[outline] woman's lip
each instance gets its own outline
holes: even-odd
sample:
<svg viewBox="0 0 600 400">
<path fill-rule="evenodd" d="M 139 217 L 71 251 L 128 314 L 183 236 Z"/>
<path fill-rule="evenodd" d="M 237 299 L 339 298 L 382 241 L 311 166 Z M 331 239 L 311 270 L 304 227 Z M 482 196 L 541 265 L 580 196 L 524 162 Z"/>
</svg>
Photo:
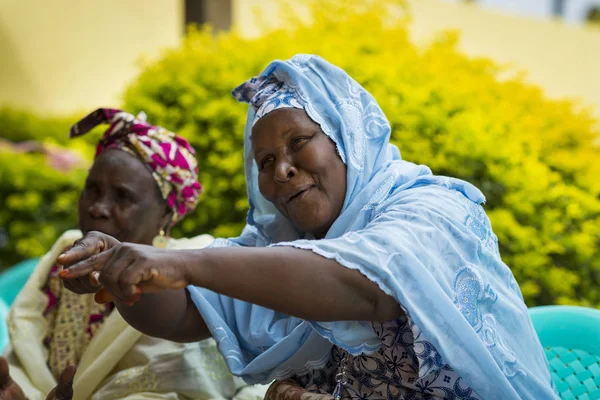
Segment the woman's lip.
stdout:
<svg viewBox="0 0 600 400">
<path fill-rule="evenodd" d="M 295 202 L 297 200 L 301 200 L 312 188 L 312 186 L 307 186 L 309 187 L 304 188 L 288 199 L 290 200 L 286 201 L 289 203 Z"/>
</svg>

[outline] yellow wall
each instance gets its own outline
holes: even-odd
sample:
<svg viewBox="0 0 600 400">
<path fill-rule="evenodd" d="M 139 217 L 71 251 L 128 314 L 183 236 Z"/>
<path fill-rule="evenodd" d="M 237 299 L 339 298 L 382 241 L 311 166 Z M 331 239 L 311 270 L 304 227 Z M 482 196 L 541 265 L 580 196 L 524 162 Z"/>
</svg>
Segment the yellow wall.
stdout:
<svg viewBox="0 0 600 400">
<path fill-rule="evenodd" d="M 429 40 L 442 30 L 456 29 L 461 31 L 460 48 L 469 55 L 490 57 L 501 63 L 510 64 L 519 70 L 527 71 L 529 81 L 542 87 L 549 96 L 560 98 L 567 97 L 581 99 L 583 103 L 593 107 L 596 114 L 600 117 L 600 29 L 570 26 L 559 22 L 521 17 L 484 10 L 474 5 L 447 2 L 443 0 L 409 0 L 414 19 L 412 30 L 413 37 L 419 42 Z M 252 11 L 258 7 L 262 12 L 271 13 L 271 17 L 263 17 L 264 21 L 271 24 L 278 19 L 273 15 L 278 7 L 273 6 L 276 0 L 234 0 L 233 16 L 234 22 L 239 29 L 249 35 L 256 35 L 260 31 Z"/>
<path fill-rule="evenodd" d="M 84 0 L 0 0 L 0 106 L 7 105 L 26 108 L 49 113 L 62 113 L 83 111 L 100 106 L 118 105 L 120 93 L 127 82 L 134 78 L 138 71 L 136 63 L 142 56 L 151 57 L 156 56 L 161 48 L 178 44 L 183 34 L 183 9 L 181 0 L 104 0 L 100 1 Z"/>
<path fill-rule="evenodd" d="M 581 99 L 584 104 L 592 106 L 596 114 L 600 117 L 600 29 L 594 27 L 574 26 L 551 20 L 534 19 L 482 10 L 476 6 L 435 0 L 412 0 L 411 5 L 413 10 L 415 23 L 413 29 L 414 37 L 418 40 L 425 40 L 431 37 L 433 32 L 443 29 L 459 29 L 461 33 L 460 47 L 468 54 L 489 57 L 501 63 L 508 63 L 519 69 L 526 70 L 530 81 L 542 87 L 549 96 L 558 98 L 567 97 Z"/>
<path fill-rule="evenodd" d="M 140 57 L 155 57 L 161 48 L 175 46 L 181 41 L 183 30 L 183 0 L 104 0 L 100 2 L 89 0 L 0 0 L 0 106 L 8 105 L 52 113 L 83 111 L 99 106 L 118 104 L 121 90 L 138 73 L 137 62 Z M 443 29 L 459 29 L 462 33 L 461 48 L 469 54 L 489 57 L 527 71 L 531 82 L 542 86 L 550 96 L 580 98 L 600 115 L 600 29 L 568 26 L 557 22 L 537 20 L 484 11 L 477 7 L 440 0 L 410 0 L 414 15 L 413 35 L 419 41 L 428 40 Z M 260 30 L 253 10 L 260 10 L 262 22 L 269 24 L 277 23 L 275 0 L 232 0 L 232 17 L 235 25 L 247 35 L 256 35 Z"/>
</svg>

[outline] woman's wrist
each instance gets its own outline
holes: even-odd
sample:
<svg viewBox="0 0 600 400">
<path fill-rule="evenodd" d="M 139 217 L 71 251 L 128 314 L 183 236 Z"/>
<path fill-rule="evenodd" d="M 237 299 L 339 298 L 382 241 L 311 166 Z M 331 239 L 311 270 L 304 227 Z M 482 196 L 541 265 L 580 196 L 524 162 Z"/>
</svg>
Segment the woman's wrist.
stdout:
<svg viewBox="0 0 600 400">
<path fill-rule="evenodd" d="M 182 250 L 180 251 L 176 251 L 177 255 L 174 265 L 179 271 L 182 271 L 183 276 L 187 285 L 206 287 L 208 283 L 207 278 L 209 274 L 205 273 L 209 266 L 209 256 L 205 250 Z"/>
</svg>

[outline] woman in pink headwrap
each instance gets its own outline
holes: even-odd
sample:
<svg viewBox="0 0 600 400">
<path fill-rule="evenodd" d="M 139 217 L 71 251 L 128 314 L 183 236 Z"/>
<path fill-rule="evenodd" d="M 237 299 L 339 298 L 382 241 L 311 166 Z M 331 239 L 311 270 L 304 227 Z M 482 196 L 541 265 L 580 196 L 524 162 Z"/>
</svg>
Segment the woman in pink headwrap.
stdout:
<svg viewBox="0 0 600 400">
<path fill-rule="evenodd" d="M 247 399 L 263 398 L 264 388 L 246 387 L 244 383 L 230 374 L 212 339 L 198 343 L 180 344 L 146 336 L 130 327 L 114 309 L 112 303 L 96 304 L 92 295 L 100 289 L 93 277 L 73 280 L 63 286 L 58 278 L 59 266 L 55 264 L 56 257 L 89 231 L 103 232 L 123 241 L 178 249 L 204 247 L 212 242 L 212 236 L 202 235 L 191 239 L 175 240 L 168 238 L 169 229 L 196 208 L 201 190 L 194 150 L 186 140 L 163 128 L 148 124 L 143 117 L 112 109 L 98 109 L 73 126 L 69 136 L 77 137 L 86 133 L 99 124 L 111 124 L 98 144 L 95 158 L 79 200 L 79 229 L 65 232 L 39 264 L 13 305 L 8 322 L 12 345 L 6 354 L 11 369 L 7 372 L 4 360 L 0 359 L 0 399 L 43 399 L 60 380 L 60 374 L 67 366 L 77 364 L 78 370 L 72 382 L 74 399 L 163 398 L 221 399 L 226 398 Z"/>
</svg>

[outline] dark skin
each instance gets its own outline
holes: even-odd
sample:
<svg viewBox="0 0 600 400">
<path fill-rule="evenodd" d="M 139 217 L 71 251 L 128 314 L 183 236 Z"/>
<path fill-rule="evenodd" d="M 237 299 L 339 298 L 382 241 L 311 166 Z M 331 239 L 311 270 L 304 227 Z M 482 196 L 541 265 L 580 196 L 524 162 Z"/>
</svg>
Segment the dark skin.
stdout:
<svg viewBox="0 0 600 400">
<path fill-rule="evenodd" d="M 161 229 L 166 229 L 171 217 L 171 212 L 167 207 L 149 170 L 139 159 L 124 151 L 116 149 L 108 149 L 98 156 L 90 170 L 78 202 L 79 228 L 85 234 L 92 231 L 98 231 L 109 235 L 120 241 L 149 245 Z M 67 288 L 77 294 L 94 293 L 100 289 L 95 277 L 84 277 L 64 282 Z"/>
<path fill-rule="evenodd" d="M 346 193 L 346 166 L 339 157 L 331 155 L 336 153 L 335 143 L 325 135 L 318 124 L 309 119 L 303 110 L 295 109 L 279 109 L 259 120 L 254 126 L 252 140 L 255 158 L 259 171 L 258 183 L 260 191 L 264 198 L 274 204 L 279 211 L 295 225 L 298 230 L 311 233 L 318 238 L 323 238 L 337 217 L 341 213 Z M 270 134 L 276 131 L 280 134 Z"/>
<path fill-rule="evenodd" d="M 0 400 L 25 400 L 26 398 L 21 388 L 10 378 L 8 362 L 2 357 L 0 357 Z M 53 388 L 47 396 L 45 400 L 71 400 L 73 396 L 73 388 L 72 390 L 73 379 L 76 372 L 76 366 L 70 365 L 65 368 L 59 377 L 57 386 Z"/>
<path fill-rule="evenodd" d="M 85 235 L 91 232 L 104 232 L 121 241 L 150 245 L 154 237 L 170 223 L 171 213 L 167 207 L 150 172 L 140 160 L 126 152 L 116 149 L 107 149 L 97 157 L 89 172 L 84 188 L 80 195 L 78 208 L 79 212 L 79 227 Z M 12 399 L 16 400 L 25 399 L 21 389 L 10 377 L 7 364 L 4 370 L 3 366 L 6 360 L 0 358 L 0 400 Z M 79 294 L 98 292 L 100 285 L 94 276 L 86 275 L 75 279 L 63 282 L 68 289 Z M 75 370 L 73 366 L 65 369 L 54 392 L 48 395 L 48 399 L 71 399 L 72 395 L 71 385 Z M 77 242 L 73 248 L 80 246 L 82 242 Z"/>
<path fill-rule="evenodd" d="M 98 156 L 90 170 L 83 190 L 80 196 L 78 206 L 79 226 L 84 234 L 91 231 L 99 231 L 109 235 L 120 241 L 143 244 L 151 244 L 153 239 L 161 229 L 166 229 L 170 220 L 171 212 L 167 207 L 149 170 L 142 161 L 127 152 L 117 149 L 108 149 Z"/>
<path fill-rule="evenodd" d="M 119 312 L 133 327 L 149 335 L 176 341 L 198 341 L 211 335 L 184 287 L 194 285 L 304 319 L 324 321 L 357 320 L 381 321 L 394 319 L 402 315 L 402 310 L 395 300 L 357 271 L 343 267 L 334 260 L 324 258 L 312 252 L 288 247 L 270 248 L 233 248 L 172 251 L 119 242 L 103 234 L 92 232 L 80 241 L 80 245 L 58 257 L 60 262 L 71 267 L 60 276 L 67 280 L 100 272 L 99 280 L 114 299 Z M 335 146 L 321 130 L 302 110 L 280 109 L 266 115 L 255 125 L 252 133 L 256 160 L 259 167 L 259 188 L 264 197 L 270 201 L 298 228 L 317 237 L 324 236 L 338 216 L 345 198 L 346 169 L 336 152 Z M 136 301 L 132 307 L 126 305 L 127 301 Z"/>
</svg>

